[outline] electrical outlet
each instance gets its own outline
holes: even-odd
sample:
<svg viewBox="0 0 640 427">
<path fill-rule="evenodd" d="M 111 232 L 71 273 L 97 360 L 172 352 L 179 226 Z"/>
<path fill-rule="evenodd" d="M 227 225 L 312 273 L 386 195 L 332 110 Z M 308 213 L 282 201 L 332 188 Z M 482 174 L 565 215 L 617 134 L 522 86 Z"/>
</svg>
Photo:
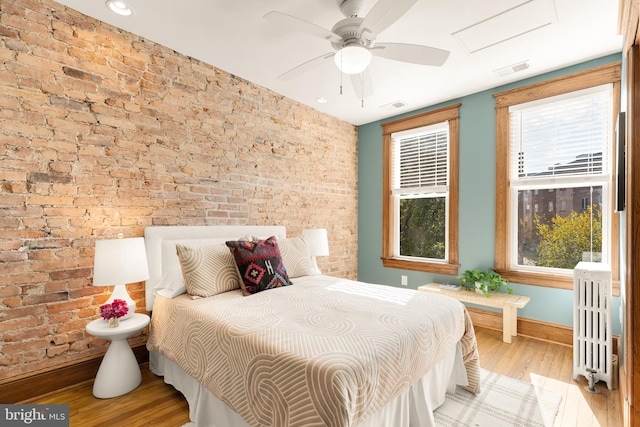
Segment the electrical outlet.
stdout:
<svg viewBox="0 0 640 427">
<path fill-rule="evenodd" d="M 406 275 L 402 275 L 401 278 L 401 285 L 404 286 L 408 286 L 408 277 Z"/>
</svg>

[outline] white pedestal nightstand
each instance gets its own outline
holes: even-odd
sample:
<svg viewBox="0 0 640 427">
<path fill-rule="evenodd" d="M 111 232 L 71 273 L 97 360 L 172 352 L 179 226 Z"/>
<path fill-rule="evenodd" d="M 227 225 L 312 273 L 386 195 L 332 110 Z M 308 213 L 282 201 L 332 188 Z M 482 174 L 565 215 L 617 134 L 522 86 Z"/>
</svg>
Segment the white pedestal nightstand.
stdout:
<svg viewBox="0 0 640 427">
<path fill-rule="evenodd" d="M 127 393 L 138 387 L 141 382 L 141 372 L 134 354 L 127 341 L 128 337 L 139 332 L 150 323 L 149 315 L 136 313 L 129 318 L 120 321 L 120 325 L 115 328 L 110 328 L 107 320 L 99 319 L 90 322 L 86 327 L 86 331 L 90 334 L 100 338 L 112 340 L 100 366 L 93 387 L 93 395 L 98 398 L 113 398 Z"/>
</svg>

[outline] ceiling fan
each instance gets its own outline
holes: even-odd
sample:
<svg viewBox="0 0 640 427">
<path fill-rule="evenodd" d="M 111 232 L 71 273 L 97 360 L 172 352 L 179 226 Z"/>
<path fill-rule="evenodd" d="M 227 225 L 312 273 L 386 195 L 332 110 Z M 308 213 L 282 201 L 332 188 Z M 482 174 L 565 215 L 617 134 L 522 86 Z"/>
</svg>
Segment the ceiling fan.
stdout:
<svg viewBox="0 0 640 427">
<path fill-rule="evenodd" d="M 361 17 L 365 0 L 343 0 L 339 8 L 346 17 L 335 24 L 330 31 L 314 24 L 296 17 L 275 11 L 265 14 L 264 19 L 286 28 L 328 40 L 335 51 L 314 58 L 278 76 L 282 80 L 291 80 L 323 64 L 332 58 L 337 66 L 343 73 L 351 75 L 352 84 L 357 95 L 361 100 L 373 93 L 369 68 L 372 55 L 398 61 L 430 66 L 442 66 L 449 56 L 449 51 L 427 46 L 403 43 L 381 43 L 376 41 L 377 35 L 403 16 L 418 0 L 379 0 L 365 17 Z"/>
</svg>

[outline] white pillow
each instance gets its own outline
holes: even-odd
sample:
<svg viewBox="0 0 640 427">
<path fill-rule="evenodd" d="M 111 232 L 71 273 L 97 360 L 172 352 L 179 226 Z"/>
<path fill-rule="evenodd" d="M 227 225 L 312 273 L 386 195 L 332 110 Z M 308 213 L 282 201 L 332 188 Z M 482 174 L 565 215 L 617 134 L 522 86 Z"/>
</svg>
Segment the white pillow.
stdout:
<svg viewBox="0 0 640 427">
<path fill-rule="evenodd" d="M 191 239 L 169 240 L 163 240 L 161 248 L 162 276 L 161 280 L 155 288 L 159 294 L 169 298 L 173 298 L 187 292 L 186 286 L 181 266 L 176 250 L 176 245 L 180 244 L 193 247 L 209 246 L 224 243 L 225 238 L 208 238 L 206 239 Z"/>
<path fill-rule="evenodd" d="M 166 272 L 161 279 L 160 282 L 156 288 L 156 293 L 164 297 L 169 298 L 174 298 L 185 293 L 187 293 L 187 289 L 184 283 L 184 280 L 182 272 L 174 269 Z"/>
<path fill-rule="evenodd" d="M 181 265 L 187 290 L 192 298 L 213 296 L 217 294 L 241 288 L 235 261 L 228 247 L 223 244 L 199 247 L 195 247 L 177 244 L 176 249 Z"/>
<path fill-rule="evenodd" d="M 293 278 L 320 274 L 313 259 L 310 254 L 306 241 L 301 237 L 291 238 L 278 240 L 278 244 L 280 251 L 283 263 L 286 269 L 289 278 Z"/>
</svg>

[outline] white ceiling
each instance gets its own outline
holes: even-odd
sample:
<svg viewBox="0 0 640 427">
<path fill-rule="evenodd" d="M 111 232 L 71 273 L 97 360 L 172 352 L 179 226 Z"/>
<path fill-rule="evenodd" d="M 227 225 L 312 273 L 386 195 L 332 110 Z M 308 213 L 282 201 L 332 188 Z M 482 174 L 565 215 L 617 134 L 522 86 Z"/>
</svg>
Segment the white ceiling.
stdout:
<svg viewBox="0 0 640 427">
<path fill-rule="evenodd" d="M 311 59 L 333 51 L 329 41 L 284 29 L 262 18 L 266 13 L 274 10 L 295 16 L 329 30 L 343 17 L 337 0 L 126 0 L 135 12 L 131 17 L 121 17 L 107 10 L 104 0 L 57 0 L 73 9 L 198 59 L 307 105 L 356 125 L 364 124 L 581 62 L 621 51 L 623 37 L 617 34 L 618 0 L 418 0 L 405 15 L 378 35 L 377 41 L 420 44 L 452 51 L 443 67 L 420 66 L 374 57 L 370 67 L 374 94 L 364 99 L 364 108 L 353 91 L 348 75 L 343 77 L 343 94 L 339 95 L 341 74 L 331 60 L 312 71 L 290 81 L 278 80 L 279 75 Z M 549 11 L 551 23 L 518 36 L 514 31 L 531 29 L 532 13 L 502 13 L 509 10 L 524 11 L 534 3 Z M 501 78 L 493 71 L 529 60 L 530 68 Z M 471 31 L 465 41 L 455 33 L 486 20 L 482 31 Z M 510 36 L 507 40 L 473 52 L 472 40 L 481 45 Z M 365 16 L 377 0 L 365 0 Z M 397 101 L 407 105 L 400 108 L 390 106 Z M 322 105 L 315 100 L 320 96 L 328 101 Z"/>
</svg>

